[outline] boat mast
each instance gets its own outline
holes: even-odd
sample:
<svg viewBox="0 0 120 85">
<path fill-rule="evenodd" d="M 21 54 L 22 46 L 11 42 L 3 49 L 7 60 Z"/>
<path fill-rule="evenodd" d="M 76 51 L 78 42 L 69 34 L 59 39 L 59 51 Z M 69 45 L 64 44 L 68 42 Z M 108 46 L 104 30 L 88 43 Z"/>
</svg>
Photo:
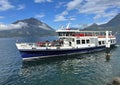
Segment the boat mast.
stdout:
<svg viewBox="0 0 120 85">
<path fill-rule="evenodd" d="M 109 31 L 106 31 L 106 48 L 110 48 L 110 44 L 109 37 Z"/>
<path fill-rule="evenodd" d="M 70 23 L 68 23 L 67 27 L 66 25 L 66 30 L 70 30 L 69 25 L 70 27 Z"/>
</svg>

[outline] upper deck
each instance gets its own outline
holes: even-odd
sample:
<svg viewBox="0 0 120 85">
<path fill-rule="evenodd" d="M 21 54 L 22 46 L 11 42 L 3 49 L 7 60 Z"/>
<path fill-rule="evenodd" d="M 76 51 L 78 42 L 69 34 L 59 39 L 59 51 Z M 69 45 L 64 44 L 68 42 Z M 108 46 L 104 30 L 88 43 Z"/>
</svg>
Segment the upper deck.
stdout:
<svg viewBox="0 0 120 85">
<path fill-rule="evenodd" d="M 88 31 L 74 30 L 58 30 L 55 32 L 57 32 L 59 37 L 89 37 L 87 36 L 96 37 L 96 36 L 99 37 L 105 37 L 106 35 L 106 31 Z M 108 35 L 112 37 L 113 36 L 112 31 L 108 31 Z"/>
</svg>

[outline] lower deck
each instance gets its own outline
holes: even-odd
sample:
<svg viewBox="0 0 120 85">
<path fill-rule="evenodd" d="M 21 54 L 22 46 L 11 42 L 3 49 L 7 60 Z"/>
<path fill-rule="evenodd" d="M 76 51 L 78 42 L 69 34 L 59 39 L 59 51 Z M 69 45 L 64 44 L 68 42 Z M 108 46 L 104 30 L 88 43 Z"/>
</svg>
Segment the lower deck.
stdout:
<svg viewBox="0 0 120 85">
<path fill-rule="evenodd" d="M 94 47 L 86 48 L 82 48 L 68 49 L 64 50 L 66 49 L 62 50 L 64 49 L 60 50 L 61 49 L 57 50 L 41 50 L 43 51 L 39 50 L 35 50 L 37 49 L 31 50 L 20 50 L 20 52 L 22 56 L 23 60 L 31 59 L 40 58 L 52 57 L 56 56 L 56 57 L 64 55 L 80 54 L 84 53 L 88 53 L 98 51 L 104 50 L 107 48 L 104 46 L 100 46 L 98 47 Z M 111 44 L 111 48 L 116 46 L 114 45 L 114 43 L 112 46 Z"/>
</svg>

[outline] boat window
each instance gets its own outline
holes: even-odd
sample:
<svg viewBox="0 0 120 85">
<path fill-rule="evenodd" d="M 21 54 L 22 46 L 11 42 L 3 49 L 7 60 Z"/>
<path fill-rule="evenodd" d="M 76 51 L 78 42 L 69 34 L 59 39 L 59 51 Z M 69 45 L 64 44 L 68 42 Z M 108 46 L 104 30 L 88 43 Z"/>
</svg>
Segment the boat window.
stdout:
<svg viewBox="0 0 120 85">
<path fill-rule="evenodd" d="M 114 44 L 114 39 L 113 42 Z"/>
<path fill-rule="evenodd" d="M 113 43 L 115 43 L 116 42 L 114 38 Z"/>
<path fill-rule="evenodd" d="M 115 44 L 116 42 L 115 38 L 114 40 L 113 40 Z"/>
<path fill-rule="evenodd" d="M 29 43 L 30 46 L 33 46 L 33 43 Z"/>
<path fill-rule="evenodd" d="M 72 34 L 74 33 L 70 32 L 70 36 L 72 36 Z"/>
<path fill-rule="evenodd" d="M 114 43 L 116 43 L 116 40 L 114 38 Z"/>
<path fill-rule="evenodd" d="M 79 44 L 80 44 L 80 40 L 76 40 L 76 43 Z"/>
<path fill-rule="evenodd" d="M 74 42 L 74 39 L 71 40 Z"/>
<path fill-rule="evenodd" d="M 71 46 L 71 42 L 69 42 L 69 46 Z"/>
<path fill-rule="evenodd" d="M 62 35 L 59 31 L 58 35 L 59 33 L 59 36 L 63 36 Z"/>
<path fill-rule="evenodd" d="M 91 42 L 90 41 L 88 38 L 86 41 L 87 44 Z"/>
<path fill-rule="evenodd" d="M 61 32 L 59 32 L 58 35 L 61 36 L 65 36 L 65 33 Z"/>
<path fill-rule="evenodd" d="M 113 40 L 112 43 L 115 43 L 115 40 Z"/>
<path fill-rule="evenodd" d="M 82 44 L 85 44 L 85 40 L 82 40 Z"/>
<path fill-rule="evenodd" d="M 103 40 L 102 42 L 103 46 L 105 43 Z"/>
<path fill-rule="evenodd" d="M 66 33 L 66 36 L 69 36 L 69 33 Z"/>
<path fill-rule="evenodd" d="M 99 45 L 101 45 L 101 41 L 99 41 Z"/>
<path fill-rule="evenodd" d="M 113 40 L 111 40 L 111 43 L 113 43 Z"/>
</svg>

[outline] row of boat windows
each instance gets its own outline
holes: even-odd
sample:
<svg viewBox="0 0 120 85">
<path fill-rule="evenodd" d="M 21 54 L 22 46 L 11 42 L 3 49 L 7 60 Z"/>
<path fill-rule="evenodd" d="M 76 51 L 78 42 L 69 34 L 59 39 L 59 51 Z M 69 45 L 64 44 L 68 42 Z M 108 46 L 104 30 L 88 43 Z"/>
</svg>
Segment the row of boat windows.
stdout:
<svg viewBox="0 0 120 85">
<path fill-rule="evenodd" d="M 89 44 L 90 42 L 90 40 L 88 39 L 84 40 L 76 40 L 76 44 Z"/>
<path fill-rule="evenodd" d="M 66 33 L 64 32 L 59 32 L 58 35 L 61 36 L 71 36 L 75 33 L 73 32 Z"/>
<path fill-rule="evenodd" d="M 76 44 L 89 44 L 90 42 L 90 40 L 89 39 L 83 40 L 85 39 L 81 40 L 76 40 Z M 105 45 L 105 41 L 99 41 L 98 44 L 101 45 Z M 112 44 L 116 42 L 115 40 L 110 40 L 111 45 Z"/>
<path fill-rule="evenodd" d="M 99 45 L 104 45 L 105 43 L 105 41 L 99 41 L 99 43 L 98 41 Z M 113 44 L 117 41 L 113 40 L 108 41 L 112 44 Z"/>
<path fill-rule="evenodd" d="M 104 45 L 105 43 L 105 41 L 99 41 L 99 43 L 98 41 L 99 45 Z"/>
<path fill-rule="evenodd" d="M 107 34 L 104 32 L 77 32 L 79 33 L 75 32 L 58 32 L 58 35 L 61 36 L 69 36 L 81 34 L 88 35 L 95 35 L 96 36 L 101 35 L 105 36 Z M 109 35 L 112 35 L 111 31 L 110 33 L 109 31 Z"/>
<path fill-rule="evenodd" d="M 117 41 L 115 40 L 110 40 L 111 43 L 115 43 Z"/>
</svg>

